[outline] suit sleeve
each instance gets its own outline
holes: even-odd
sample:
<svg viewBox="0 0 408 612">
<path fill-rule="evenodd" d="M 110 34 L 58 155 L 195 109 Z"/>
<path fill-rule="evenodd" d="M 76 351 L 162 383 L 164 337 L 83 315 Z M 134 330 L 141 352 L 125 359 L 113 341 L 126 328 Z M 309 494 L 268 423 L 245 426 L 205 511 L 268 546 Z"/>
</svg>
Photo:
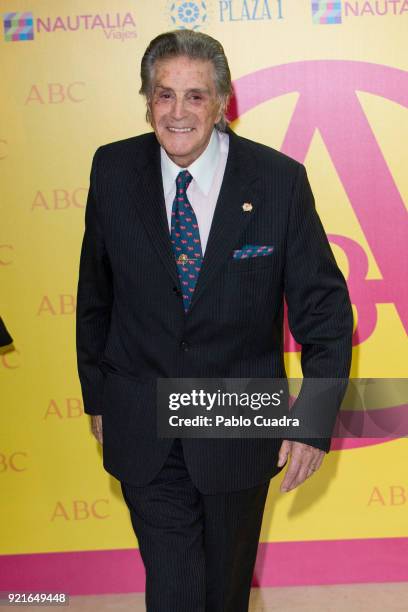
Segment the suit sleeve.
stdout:
<svg viewBox="0 0 408 612">
<path fill-rule="evenodd" d="M 288 224 L 284 280 L 288 314 L 289 327 L 296 341 L 302 346 L 301 355 L 302 370 L 304 378 L 347 379 L 350 371 L 352 346 L 353 316 L 346 282 L 337 265 L 326 235 L 316 210 L 313 196 L 304 166 L 300 165 L 294 187 Z M 302 392 L 292 410 L 301 418 L 314 418 L 310 412 L 310 403 Z M 331 438 L 286 438 L 309 444 L 327 452 L 330 448 Z M 346 388 L 346 384 L 339 382 L 333 386 L 333 401 L 328 410 L 339 409 Z M 315 409 L 313 415 L 318 416 Z"/>
<path fill-rule="evenodd" d="M 85 213 L 85 230 L 81 249 L 77 295 L 76 338 L 78 371 L 81 384 L 84 404 L 84 409 L 87 414 L 102 414 L 102 400 L 104 376 L 98 366 L 103 354 L 109 330 L 113 297 L 112 276 L 104 241 L 101 223 L 98 214 L 97 176 L 98 156 L 98 150 L 93 159 L 90 181 L 90 186 Z"/>
</svg>

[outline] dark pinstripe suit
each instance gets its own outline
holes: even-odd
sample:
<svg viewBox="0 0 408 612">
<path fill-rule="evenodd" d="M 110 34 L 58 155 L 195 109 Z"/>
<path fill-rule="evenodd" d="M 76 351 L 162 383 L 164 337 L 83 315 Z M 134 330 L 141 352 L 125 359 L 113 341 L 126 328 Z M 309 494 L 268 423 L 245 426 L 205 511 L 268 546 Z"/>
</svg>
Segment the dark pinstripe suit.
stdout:
<svg viewBox="0 0 408 612">
<path fill-rule="evenodd" d="M 161 178 L 159 147 L 154 134 L 147 134 L 101 147 L 96 153 L 92 169 L 78 287 L 77 333 L 78 365 L 86 413 L 103 415 L 105 469 L 132 487 L 143 487 L 158 476 L 173 444 L 171 439 L 156 439 L 155 377 L 284 377 L 283 342 L 283 295 L 287 300 L 290 326 L 296 340 L 302 345 L 302 368 L 305 377 L 348 377 L 351 357 L 352 314 L 345 281 L 337 266 L 317 214 L 304 166 L 272 149 L 230 133 L 230 146 L 226 170 L 215 212 L 202 267 L 188 314 L 184 313 L 176 267 L 168 229 Z M 247 489 L 268 481 L 280 470 L 276 467 L 280 439 L 225 440 L 185 439 L 182 444 L 186 467 L 196 488 L 204 495 Z M 267 257 L 232 259 L 232 252 L 246 244 L 274 245 L 274 252 Z M 331 440 L 303 440 L 328 451 Z M 243 202 L 252 202 L 252 212 L 243 211 Z"/>
</svg>

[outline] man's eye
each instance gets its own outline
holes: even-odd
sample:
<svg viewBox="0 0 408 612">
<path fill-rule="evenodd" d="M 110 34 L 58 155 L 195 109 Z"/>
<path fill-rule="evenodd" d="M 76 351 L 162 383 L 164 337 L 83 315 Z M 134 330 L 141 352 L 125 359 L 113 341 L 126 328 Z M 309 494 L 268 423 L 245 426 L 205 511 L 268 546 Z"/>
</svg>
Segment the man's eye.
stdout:
<svg viewBox="0 0 408 612">
<path fill-rule="evenodd" d="M 168 93 L 162 93 L 161 95 L 160 93 L 160 98 L 168 99 L 170 98 L 170 94 Z"/>
<path fill-rule="evenodd" d="M 203 98 L 199 95 L 193 95 L 191 96 L 193 100 L 200 100 Z"/>
</svg>

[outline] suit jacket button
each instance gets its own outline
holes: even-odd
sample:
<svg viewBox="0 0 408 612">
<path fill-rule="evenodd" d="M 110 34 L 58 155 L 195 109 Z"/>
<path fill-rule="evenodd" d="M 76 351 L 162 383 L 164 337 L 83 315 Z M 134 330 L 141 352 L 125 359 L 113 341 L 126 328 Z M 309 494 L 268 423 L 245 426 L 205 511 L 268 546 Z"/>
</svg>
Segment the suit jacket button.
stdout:
<svg viewBox="0 0 408 612">
<path fill-rule="evenodd" d="M 180 346 L 181 350 L 185 351 L 185 352 L 189 350 L 189 348 L 190 348 L 188 343 L 184 341 L 183 340 L 180 344 Z"/>
<path fill-rule="evenodd" d="M 174 286 L 173 289 L 174 294 L 178 296 L 181 296 L 182 294 L 180 290 L 177 286 Z"/>
</svg>

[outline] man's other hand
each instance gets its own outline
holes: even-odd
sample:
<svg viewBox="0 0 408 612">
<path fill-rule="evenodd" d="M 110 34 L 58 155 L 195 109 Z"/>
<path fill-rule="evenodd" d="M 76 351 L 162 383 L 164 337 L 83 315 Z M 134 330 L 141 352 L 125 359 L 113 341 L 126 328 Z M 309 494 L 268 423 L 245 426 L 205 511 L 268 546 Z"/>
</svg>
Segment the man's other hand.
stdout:
<svg viewBox="0 0 408 612">
<path fill-rule="evenodd" d="M 279 453 L 278 467 L 284 466 L 290 454 L 290 461 L 284 479 L 281 484 L 280 489 L 281 492 L 287 492 L 297 487 L 315 472 L 318 470 L 323 460 L 325 453 L 324 451 L 312 446 L 300 442 L 283 440 Z"/>
<path fill-rule="evenodd" d="M 93 434 L 101 445 L 103 444 L 103 440 L 102 419 L 102 415 L 91 415 L 91 429 Z"/>
</svg>

